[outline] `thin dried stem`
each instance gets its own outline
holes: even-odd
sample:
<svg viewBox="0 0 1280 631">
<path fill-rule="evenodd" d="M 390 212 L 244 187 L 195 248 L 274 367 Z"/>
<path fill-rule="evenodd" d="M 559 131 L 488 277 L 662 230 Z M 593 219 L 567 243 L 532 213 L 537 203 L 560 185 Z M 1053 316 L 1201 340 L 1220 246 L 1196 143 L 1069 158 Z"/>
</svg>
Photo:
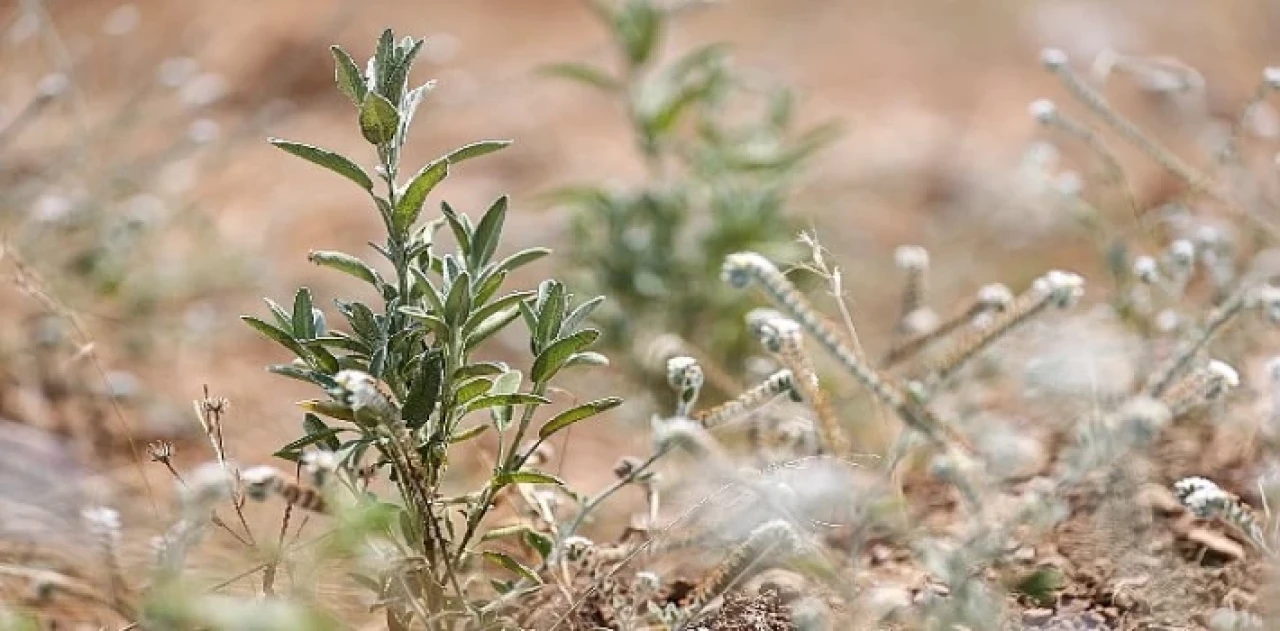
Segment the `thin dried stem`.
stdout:
<svg viewBox="0 0 1280 631">
<path fill-rule="evenodd" d="M 1210 312 L 1194 336 L 1185 342 L 1180 347 L 1166 362 L 1153 372 L 1143 388 L 1143 393 L 1152 397 L 1161 397 L 1172 384 L 1174 380 L 1206 345 L 1246 308 L 1253 287 L 1246 286 L 1231 294 L 1225 301 Z"/>
</svg>

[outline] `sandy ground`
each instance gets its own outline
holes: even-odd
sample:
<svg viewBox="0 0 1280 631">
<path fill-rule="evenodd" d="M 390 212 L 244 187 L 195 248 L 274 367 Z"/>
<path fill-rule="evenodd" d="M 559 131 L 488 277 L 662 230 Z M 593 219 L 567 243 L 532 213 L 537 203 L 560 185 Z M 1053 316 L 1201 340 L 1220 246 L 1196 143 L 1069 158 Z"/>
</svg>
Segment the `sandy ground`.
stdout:
<svg viewBox="0 0 1280 631">
<path fill-rule="evenodd" d="M 228 446 L 244 462 L 259 462 L 296 430 L 298 415 L 290 404 L 307 390 L 263 373 L 261 367 L 282 357 L 239 324 L 236 314 L 262 311 L 259 295 L 283 300 L 294 285 L 309 284 L 323 300 L 355 288 L 305 263 L 308 248 L 362 251 L 378 225 L 356 190 L 270 148 L 261 138 L 276 135 L 352 152 L 363 151 L 350 108 L 332 88 L 327 44 L 340 43 L 362 60 L 381 27 L 428 36 L 427 53 L 417 78 L 441 81 L 418 121 L 409 162 L 422 161 L 473 139 L 513 138 L 514 148 L 458 170 L 440 192 L 457 207 L 475 213 L 502 192 L 515 199 L 506 249 L 558 242 L 566 224 L 560 211 L 535 206 L 534 195 L 566 182 L 636 177 L 619 115 L 595 94 L 538 77 L 533 70 L 547 62 L 602 59 L 604 37 L 581 2 L 566 0 L 472 0 L 464 2 L 316 0 L 135 1 L 133 17 L 116 2 L 35 1 L 0 8 L 9 29 L 0 56 L 0 121 L 19 110 L 42 75 L 72 66 L 74 102 L 49 111 L 45 120 L 6 149 L 4 169 L 47 167 L 44 150 L 83 138 L 82 131 L 118 114 L 167 59 L 190 55 L 226 93 L 210 105 L 192 108 L 163 96 L 124 137 L 86 140 L 73 177 L 91 182 L 121 157 L 152 154 L 198 118 L 216 122 L 223 134 L 211 147 L 130 177 L 135 189 L 173 190 L 203 227 L 155 254 L 154 265 L 179 265 L 202 278 L 226 268 L 229 280 L 202 294 L 183 297 L 158 316 L 162 344 L 145 358 L 130 359 L 111 345 L 131 313 L 83 317 L 106 366 L 131 370 L 165 413 L 127 415 L 132 428 L 189 423 L 185 405 L 205 383 L 234 403 Z M 1020 201 L 1016 167 L 1038 132 L 1026 112 L 1029 100 L 1044 96 L 1067 100 L 1036 59 L 1042 45 L 1063 47 L 1083 67 L 1102 49 L 1176 57 L 1200 70 L 1207 82 L 1205 115 L 1229 119 L 1252 90 L 1263 66 L 1280 61 L 1280 3 L 1254 0 L 1218 5 L 1187 0 L 1110 2 L 743 0 L 691 14 L 671 37 L 671 50 L 712 39 L 733 42 L 740 62 L 801 90 L 806 120 L 842 119 L 847 133 L 819 162 L 795 204 L 846 268 L 856 318 L 869 347 L 892 325 L 881 307 L 895 300 L 891 251 L 902 242 L 927 245 L 941 264 L 933 281 L 943 304 L 997 278 L 1016 285 L 1052 265 L 1096 270 L 1096 262 L 1082 255 L 1083 241 L 1060 238 L 1061 220 Z M 638 450 L 644 435 L 609 420 L 577 431 L 567 478 L 589 484 L 603 475 L 619 453 Z M 1119 89 L 1116 100 L 1177 146 L 1193 141 L 1181 119 L 1132 89 Z M 1137 169 L 1139 197 L 1153 204 L 1166 188 L 1160 174 L 1130 151 L 1121 155 Z M 33 301 L 4 288 L 0 311 L 14 316 L 34 309 Z M 180 320 L 196 313 L 210 322 L 197 340 L 179 339 Z M 47 8 L 53 29 L 32 29 L 19 15 L 26 6 Z M 497 357 L 516 359 L 522 351 L 519 340 L 504 340 Z M 0 217 L 27 212 L 30 198 L 0 209 Z M 146 475 L 154 488 L 166 486 L 166 473 L 151 466 Z M 517 282 L 528 282 L 552 269 L 549 263 L 532 267 Z M 120 477 L 137 478 L 132 463 L 115 461 Z M 179 455 L 185 465 L 208 458 L 199 452 Z"/>
</svg>

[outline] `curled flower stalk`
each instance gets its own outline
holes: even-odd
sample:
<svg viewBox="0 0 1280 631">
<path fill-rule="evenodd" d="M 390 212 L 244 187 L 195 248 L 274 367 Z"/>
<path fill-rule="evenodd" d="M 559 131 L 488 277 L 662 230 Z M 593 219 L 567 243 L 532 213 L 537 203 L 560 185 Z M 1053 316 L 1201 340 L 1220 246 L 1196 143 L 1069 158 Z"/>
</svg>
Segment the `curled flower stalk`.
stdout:
<svg viewBox="0 0 1280 631">
<path fill-rule="evenodd" d="M 973 450 L 966 440 L 894 384 L 864 363 L 844 342 L 839 334 L 822 318 L 812 308 L 799 292 L 768 259 L 755 252 L 740 252 L 727 257 L 721 273 L 724 280 L 734 287 L 743 288 L 754 282 L 806 331 L 816 340 L 860 383 L 885 405 L 894 410 L 906 424 L 936 443 L 946 446 L 949 441 Z"/>
<path fill-rule="evenodd" d="M 1218 519 L 1240 532 L 1246 539 L 1261 551 L 1271 557 L 1276 555 L 1273 543 L 1269 540 L 1259 519 L 1252 508 L 1246 504 L 1238 497 L 1222 489 L 1211 480 L 1201 477 L 1189 477 L 1180 480 L 1174 484 L 1174 491 L 1180 502 L 1185 506 L 1197 517 L 1203 519 Z"/>
<path fill-rule="evenodd" d="M 927 346 L 958 330 L 978 317 L 990 313 L 997 313 L 1005 311 L 1013 301 L 1013 296 L 1007 287 L 1001 284 L 991 284 L 981 288 L 976 297 L 953 315 L 931 330 L 919 333 L 896 344 L 884 357 L 881 364 L 882 368 L 889 368 L 917 354 Z"/>
<path fill-rule="evenodd" d="M 1013 330 L 1054 306 L 1061 308 L 1067 308 L 1076 302 L 1083 293 L 1083 279 L 1075 274 L 1054 270 L 1044 275 L 1033 284 L 1031 288 L 1019 295 L 1006 310 L 998 315 L 985 327 L 969 332 L 958 340 L 938 358 L 926 367 L 926 383 L 932 390 L 958 371 L 979 353 Z"/>
<path fill-rule="evenodd" d="M 772 374 L 760 383 L 746 390 L 733 399 L 712 408 L 695 413 L 693 417 L 709 430 L 738 419 L 764 406 L 783 394 L 795 395 L 794 375 L 790 369 L 782 369 Z"/>
<path fill-rule="evenodd" d="M 827 396 L 820 386 L 816 372 L 803 349 L 803 337 L 798 324 L 792 320 L 774 316 L 772 311 L 762 312 L 758 310 L 749 314 L 750 326 L 769 351 L 774 353 L 794 376 L 793 383 L 802 400 L 813 409 L 817 416 L 821 443 L 824 449 L 831 453 L 843 456 L 849 454 L 850 444 L 837 419 Z"/>
<path fill-rule="evenodd" d="M 1203 367 L 1197 368 L 1172 384 L 1161 396 L 1161 401 L 1167 405 L 1175 419 L 1183 416 L 1198 407 L 1221 399 L 1231 390 L 1239 386 L 1241 380 L 1236 370 L 1224 362 L 1212 360 Z"/>
</svg>

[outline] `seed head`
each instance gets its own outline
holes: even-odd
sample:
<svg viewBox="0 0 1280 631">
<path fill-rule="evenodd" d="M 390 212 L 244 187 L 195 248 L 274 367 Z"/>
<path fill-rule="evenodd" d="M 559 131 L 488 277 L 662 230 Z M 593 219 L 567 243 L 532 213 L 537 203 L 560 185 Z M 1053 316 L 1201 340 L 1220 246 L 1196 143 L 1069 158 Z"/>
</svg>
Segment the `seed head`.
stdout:
<svg viewBox="0 0 1280 631">
<path fill-rule="evenodd" d="M 1265 366 L 1268 376 L 1272 383 L 1280 385 L 1280 356 L 1271 358 L 1267 361 Z"/>
<path fill-rule="evenodd" d="M 667 362 L 666 372 L 669 385 L 676 390 L 684 390 L 691 387 L 701 387 L 704 379 L 703 372 L 696 359 L 686 356 L 671 357 Z"/>
<path fill-rule="evenodd" d="M 1199 477 L 1189 477 L 1177 481 L 1174 486 L 1175 494 L 1182 503 L 1198 517 L 1203 518 L 1212 517 L 1224 503 L 1231 500 L 1231 496 L 1220 488 L 1217 484 L 1207 478 Z"/>
<path fill-rule="evenodd" d="M 1008 287 L 999 283 L 994 283 L 983 286 L 979 291 L 977 299 L 980 305 L 986 310 L 1002 311 L 1010 305 L 1014 299 L 1014 295 Z"/>
<path fill-rule="evenodd" d="M 1280 67 L 1272 66 L 1264 69 L 1263 74 L 1263 79 L 1268 88 L 1275 90 L 1280 90 Z"/>
<path fill-rule="evenodd" d="M 1046 48 L 1041 50 L 1039 57 L 1042 64 L 1049 70 L 1056 70 L 1066 66 L 1070 60 L 1067 55 L 1063 50 L 1056 48 Z"/>
<path fill-rule="evenodd" d="M 728 255 L 722 268 L 722 279 L 731 286 L 739 289 L 744 288 L 750 283 L 752 276 L 760 270 L 767 270 L 772 269 L 776 272 L 776 267 L 767 259 L 761 255 L 753 252 L 741 252 Z"/>
<path fill-rule="evenodd" d="M 1159 270 L 1158 265 L 1154 258 L 1149 256 L 1137 256 L 1133 261 L 1132 270 L 1134 275 L 1143 283 L 1152 284 L 1159 280 Z"/>
<path fill-rule="evenodd" d="M 1039 123 L 1047 125 L 1054 121 L 1058 115 L 1056 105 L 1054 102 L 1048 99 L 1037 99 L 1030 104 L 1029 110 L 1034 119 Z"/>
<path fill-rule="evenodd" d="M 1039 291 L 1046 292 L 1051 296 L 1051 300 L 1060 308 L 1066 308 L 1071 306 L 1084 294 L 1084 279 L 1077 274 L 1056 270 L 1051 270 L 1043 276 L 1035 281 L 1033 286 Z"/>
<path fill-rule="evenodd" d="M 914 271 L 922 270 L 928 267 L 929 263 L 929 255 L 927 250 L 921 246 L 905 245 L 895 249 L 894 257 L 896 264 L 900 269 Z"/>
<path fill-rule="evenodd" d="M 565 558 L 571 562 L 577 562 L 583 560 L 595 546 L 593 541 L 585 537 L 575 535 L 564 540 L 564 550 Z"/>
<path fill-rule="evenodd" d="M 1195 246 L 1191 241 L 1184 239 L 1178 239 L 1171 243 L 1169 247 L 1169 255 L 1171 263 L 1183 270 L 1189 268 L 1194 264 L 1196 250 Z"/>
</svg>

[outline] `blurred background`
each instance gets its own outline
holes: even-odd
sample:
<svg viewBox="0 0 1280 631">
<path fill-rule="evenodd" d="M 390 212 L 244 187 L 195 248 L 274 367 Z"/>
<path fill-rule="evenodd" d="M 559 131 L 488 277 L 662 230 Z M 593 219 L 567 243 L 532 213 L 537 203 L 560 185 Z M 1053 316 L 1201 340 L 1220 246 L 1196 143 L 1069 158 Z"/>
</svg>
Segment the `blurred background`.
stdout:
<svg viewBox="0 0 1280 631">
<path fill-rule="evenodd" d="M 311 286 L 320 305 L 364 289 L 306 262 L 311 248 L 367 254 L 379 222 L 357 189 L 267 145 L 267 136 L 300 139 L 355 156 L 368 149 L 353 131 L 355 111 L 334 88 L 329 44 L 339 44 L 363 61 L 383 27 L 428 38 L 416 81 L 439 80 L 418 116 L 407 162 L 415 165 L 475 139 L 510 138 L 514 147 L 458 169 L 435 195 L 474 217 L 504 192 L 513 200 L 503 251 L 548 244 L 557 253 L 522 271 L 517 286 L 549 275 L 591 274 L 567 267 L 592 230 L 551 192 L 576 184 L 626 188 L 650 178 L 617 99 L 542 71 L 548 64 L 579 62 L 616 70 L 614 44 L 586 2 L 571 0 L 434 2 L 377 0 L 166 1 L 10 0 L 0 5 L 0 234 L 0 416 L 74 436 L 80 452 L 125 489 L 165 485 L 166 471 L 138 466 L 146 441 L 198 433 L 189 406 L 205 387 L 231 401 L 228 447 L 244 462 L 262 461 L 299 430 L 295 401 L 310 395 L 308 388 L 263 372 L 282 355 L 239 322 L 238 314 L 264 312 L 261 296 L 287 301 L 295 286 Z M 1280 62 L 1280 3 L 1268 0 L 1209 3 L 1186 0 L 1072 1 L 735 0 L 691 8 L 674 17 L 657 53 L 669 59 L 709 42 L 726 42 L 733 65 L 754 80 L 793 89 L 796 126 L 835 124 L 786 188 L 785 210 L 792 227 L 777 240 L 793 243 L 802 228 L 815 232 L 845 276 L 844 290 L 864 345 L 878 356 L 895 328 L 901 281 L 892 253 L 900 244 L 922 245 L 931 252 L 933 301 L 950 306 L 994 280 L 1019 289 L 1050 266 L 1072 269 L 1092 279 L 1105 273 L 1096 245 L 1054 198 L 1090 167 L 1086 152 L 1037 126 L 1027 107 L 1045 97 L 1084 115 L 1037 58 L 1046 45 L 1063 49 L 1081 74 L 1105 88 L 1116 106 L 1177 150 L 1200 151 L 1231 127 L 1269 64 Z M 606 477 L 613 461 L 645 439 L 642 410 L 577 429 L 562 473 L 576 482 Z M 1125 144 L 1112 144 L 1128 171 L 1137 213 L 1159 207 L 1179 192 L 1172 179 Z M 1248 120 L 1248 135 L 1273 155 L 1280 115 L 1263 105 Z M 639 378 L 615 360 L 615 384 L 585 383 L 589 396 L 639 391 Z M 1126 55 L 1159 60 L 1153 71 L 1115 72 L 1114 60 Z M 518 338 L 498 341 L 494 358 L 523 357 Z M 190 464 L 208 458 L 203 452 L 184 454 L 180 444 L 176 460 Z M 1134 226 L 1131 211 L 1118 209 L 1113 219 Z M 718 284 L 713 273 L 686 282 Z M 653 246 L 651 257 L 676 256 Z"/>
</svg>

